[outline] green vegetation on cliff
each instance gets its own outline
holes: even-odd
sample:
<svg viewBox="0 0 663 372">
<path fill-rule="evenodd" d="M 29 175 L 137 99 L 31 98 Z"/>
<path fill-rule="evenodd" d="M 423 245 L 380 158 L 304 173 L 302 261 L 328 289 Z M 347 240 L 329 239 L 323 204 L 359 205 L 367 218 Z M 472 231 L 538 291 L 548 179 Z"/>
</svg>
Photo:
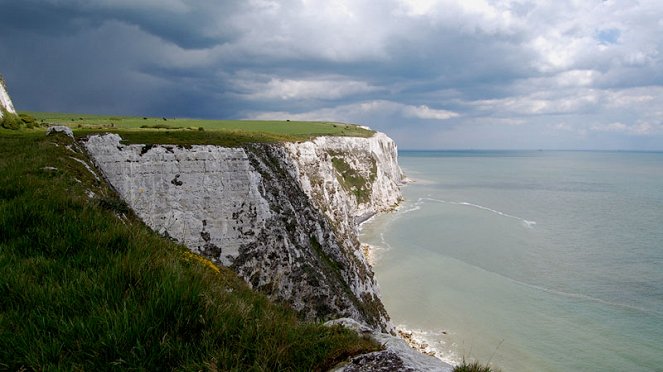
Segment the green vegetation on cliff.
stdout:
<svg viewBox="0 0 663 372">
<path fill-rule="evenodd" d="M 351 166 L 343 160 L 343 158 L 333 153 L 332 156 L 332 164 L 337 173 L 337 178 L 342 187 L 355 196 L 358 203 L 366 203 L 370 201 L 371 195 L 371 184 L 375 179 L 377 172 L 377 166 L 375 160 L 371 158 L 372 165 L 370 174 L 368 178 L 364 177 L 360 174 Z"/>
<path fill-rule="evenodd" d="M 83 164 L 87 159 L 74 141 L 61 134 L 45 137 L 43 131 L 12 131 L 0 129 L 0 370 L 35 369 L 96 370 L 100 369 L 193 370 L 311 370 L 326 368 L 350 355 L 375 350 L 376 344 L 342 328 L 302 323 L 289 308 L 271 303 L 265 297 L 252 291 L 229 270 L 211 268 L 208 262 L 188 253 L 187 249 L 155 234 L 139 221 L 113 192 Z"/>
</svg>

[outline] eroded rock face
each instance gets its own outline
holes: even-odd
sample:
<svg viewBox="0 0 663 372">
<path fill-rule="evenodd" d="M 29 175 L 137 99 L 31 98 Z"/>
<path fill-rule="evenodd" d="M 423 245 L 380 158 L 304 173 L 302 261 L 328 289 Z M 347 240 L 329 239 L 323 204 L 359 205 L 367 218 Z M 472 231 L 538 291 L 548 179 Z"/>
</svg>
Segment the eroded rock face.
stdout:
<svg viewBox="0 0 663 372">
<path fill-rule="evenodd" d="M 243 149 L 212 146 L 193 146 L 189 149 L 178 146 L 122 145 L 119 136 L 114 133 L 102 136 L 91 136 L 84 145 L 104 175 L 120 195 L 149 227 L 163 235 L 171 237 L 184 244 L 193 251 L 206 256 L 221 264 L 228 266 L 237 258 L 241 246 L 255 241 L 258 233 L 266 228 L 266 222 L 272 215 L 268 204 L 261 194 L 262 181 L 260 175 L 253 170 L 246 153 Z"/>
<path fill-rule="evenodd" d="M 305 192 L 332 220 L 340 222 L 346 227 L 354 228 L 360 223 L 377 213 L 392 209 L 401 199 L 400 187 L 403 175 L 397 161 L 397 148 L 395 143 L 383 133 L 377 133 L 370 138 L 348 137 L 318 137 L 312 141 L 301 143 L 285 143 L 285 147 Z"/>
<path fill-rule="evenodd" d="M 4 116 L 3 110 L 16 115 L 16 112 L 10 97 L 6 89 L 4 79 L 0 75 L 0 107 L 3 109 L 0 109 L 0 119 Z"/>
<path fill-rule="evenodd" d="M 307 320 L 322 320 L 349 317 L 384 331 L 392 331 L 387 314 L 378 296 L 378 288 L 371 269 L 362 254 L 356 234 L 356 222 L 374 213 L 391 208 L 401 199 L 397 186 L 401 178 L 393 142 L 381 134 L 368 138 L 318 138 L 314 142 L 248 145 L 243 148 L 226 148 L 215 146 L 193 146 L 186 148 L 175 146 L 122 145 L 118 135 L 91 136 L 84 145 L 110 183 L 145 222 L 153 230 L 182 242 L 192 250 L 234 270 L 253 287 L 269 295 L 272 299 L 289 303 Z"/>
</svg>

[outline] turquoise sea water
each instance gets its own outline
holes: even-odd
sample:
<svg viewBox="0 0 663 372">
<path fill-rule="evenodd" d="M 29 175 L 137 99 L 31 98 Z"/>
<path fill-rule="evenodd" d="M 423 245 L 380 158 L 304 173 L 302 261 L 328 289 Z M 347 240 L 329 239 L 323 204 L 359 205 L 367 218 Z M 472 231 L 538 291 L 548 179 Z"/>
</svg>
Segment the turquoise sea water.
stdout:
<svg viewBox="0 0 663 372">
<path fill-rule="evenodd" d="M 505 371 L 663 371 L 663 153 L 607 152 L 401 152 L 399 161 L 407 176 L 416 181 L 403 188 L 405 200 L 396 212 L 377 217 L 363 225 L 362 240 L 374 246 L 376 255 L 374 270 L 381 287 L 383 300 L 395 324 L 406 327 L 440 352 L 444 359 L 456 361 L 463 357 L 489 362 Z"/>
</svg>

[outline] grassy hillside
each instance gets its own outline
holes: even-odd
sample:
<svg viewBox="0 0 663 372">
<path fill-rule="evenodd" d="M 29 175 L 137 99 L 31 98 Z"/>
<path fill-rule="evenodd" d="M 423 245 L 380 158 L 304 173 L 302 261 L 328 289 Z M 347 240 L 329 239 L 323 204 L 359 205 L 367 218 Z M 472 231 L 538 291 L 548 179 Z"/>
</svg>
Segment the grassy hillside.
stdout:
<svg viewBox="0 0 663 372">
<path fill-rule="evenodd" d="M 70 126 L 78 134 L 102 131 L 117 131 L 130 143 L 147 143 L 157 137 L 160 144 L 167 140 L 174 141 L 168 143 L 189 144 L 209 144 L 232 145 L 238 142 L 262 142 L 303 141 L 318 136 L 351 136 L 370 137 L 374 132 L 355 125 L 330 122 L 292 121 L 213 120 L 169 118 L 110 116 L 56 113 L 23 112 L 33 117 L 39 122 Z"/>
<path fill-rule="evenodd" d="M 0 370 L 37 369 L 96 370 L 100 369 L 195 370 L 308 370 L 323 369 L 352 354 L 374 350 L 379 346 L 342 328 L 300 323 L 291 309 L 270 303 L 265 297 L 250 290 L 229 270 L 215 268 L 183 247 L 159 237 L 142 224 L 113 192 L 81 163 L 86 157 L 72 140 L 61 134 L 45 137 L 42 130 L 0 130 Z"/>
</svg>

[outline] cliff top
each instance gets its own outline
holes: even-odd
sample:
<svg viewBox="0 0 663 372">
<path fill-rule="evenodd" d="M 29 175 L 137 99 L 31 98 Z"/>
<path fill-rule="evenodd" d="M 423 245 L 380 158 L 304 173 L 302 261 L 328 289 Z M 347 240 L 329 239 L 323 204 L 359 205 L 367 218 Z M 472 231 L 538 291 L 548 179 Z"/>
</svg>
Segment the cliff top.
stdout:
<svg viewBox="0 0 663 372">
<path fill-rule="evenodd" d="M 333 122 L 300 121 L 212 120 L 181 118 L 114 116 L 62 113 L 27 112 L 39 122 L 70 126 L 78 136 L 101 132 L 119 132 L 126 143 L 163 143 L 187 145 L 198 144 L 211 144 L 229 146 L 236 146 L 249 142 L 290 142 L 303 141 L 320 136 L 371 137 L 375 132 L 362 126 Z"/>
</svg>

